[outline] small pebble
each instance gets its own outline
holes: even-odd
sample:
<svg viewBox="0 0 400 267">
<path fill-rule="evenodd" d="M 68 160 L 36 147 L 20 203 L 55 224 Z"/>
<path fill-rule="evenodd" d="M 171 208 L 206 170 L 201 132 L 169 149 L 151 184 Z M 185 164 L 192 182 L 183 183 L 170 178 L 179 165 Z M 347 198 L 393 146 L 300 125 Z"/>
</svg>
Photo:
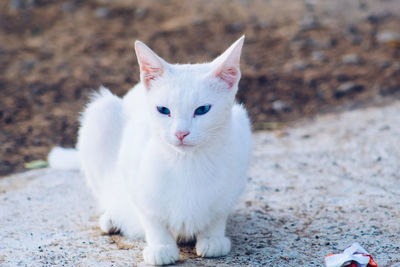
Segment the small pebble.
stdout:
<svg viewBox="0 0 400 267">
<path fill-rule="evenodd" d="M 62 5 L 62 11 L 66 12 L 67 13 L 71 13 L 75 11 L 76 9 L 76 7 L 74 3 L 72 2 L 64 2 Z"/>
<path fill-rule="evenodd" d="M 277 100 L 272 103 L 272 109 L 278 112 L 285 111 L 289 109 L 290 109 L 288 104 L 284 101 L 280 100 Z"/>
<path fill-rule="evenodd" d="M 351 93 L 358 92 L 362 91 L 364 88 L 364 86 L 353 82 L 347 82 L 345 83 L 344 83 L 339 86 L 334 94 L 334 97 L 338 99 L 346 95 Z"/>
<path fill-rule="evenodd" d="M 227 32 L 232 34 L 237 33 L 241 33 L 243 30 L 245 26 L 244 24 L 240 22 L 236 22 L 236 23 L 229 24 L 226 26 L 226 30 Z"/>
<path fill-rule="evenodd" d="M 300 23 L 300 30 L 303 31 L 311 30 L 316 28 L 319 27 L 319 22 L 317 18 L 312 14 L 305 14 L 302 19 Z"/>
<path fill-rule="evenodd" d="M 293 68 L 294 69 L 300 71 L 304 70 L 309 67 L 309 64 L 307 62 L 303 61 L 297 61 L 295 62 L 294 62 L 292 66 Z"/>
<path fill-rule="evenodd" d="M 361 62 L 361 61 L 358 55 L 356 54 L 347 54 L 342 56 L 342 63 L 345 64 L 360 64 Z"/>
<path fill-rule="evenodd" d="M 135 18 L 139 20 L 143 19 L 148 13 L 148 9 L 146 8 L 137 8 L 135 11 Z"/>
<path fill-rule="evenodd" d="M 318 51 L 313 51 L 311 55 L 311 59 L 314 61 L 321 62 L 323 62 L 327 60 L 326 54 L 325 56 L 324 52 Z"/>
<path fill-rule="evenodd" d="M 382 32 L 377 34 L 376 38 L 378 42 L 384 44 L 394 46 L 400 46 L 400 33 L 385 31 L 387 32 Z"/>
<path fill-rule="evenodd" d="M 10 8 L 15 10 L 23 8 L 25 5 L 23 0 L 11 0 L 9 4 L 9 8 Z"/>
<path fill-rule="evenodd" d="M 95 10 L 95 16 L 98 18 L 107 18 L 109 17 L 111 13 L 109 9 L 105 7 L 100 7 Z"/>
</svg>

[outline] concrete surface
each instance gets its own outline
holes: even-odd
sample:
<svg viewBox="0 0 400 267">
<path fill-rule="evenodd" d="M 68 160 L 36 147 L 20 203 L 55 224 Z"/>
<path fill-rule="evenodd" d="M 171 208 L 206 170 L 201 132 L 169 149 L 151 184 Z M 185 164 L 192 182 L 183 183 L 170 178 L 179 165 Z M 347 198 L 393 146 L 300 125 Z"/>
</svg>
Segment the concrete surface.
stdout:
<svg viewBox="0 0 400 267">
<path fill-rule="evenodd" d="M 279 132 L 259 132 L 254 135 L 255 142 L 254 155 L 247 189 L 232 215 L 228 227 L 228 234 L 233 240 L 233 250 L 229 256 L 216 259 L 204 259 L 196 257 L 193 251 L 193 244 L 181 246 L 181 260 L 177 265 L 194 266 L 322 266 L 324 257 L 328 252 L 339 252 L 356 241 L 373 255 L 379 266 L 390 266 L 400 262 L 400 102 L 394 102 L 391 106 L 353 111 L 338 115 L 326 115 Z M 40 266 L 44 265 L 87 266 L 128 266 L 143 265 L 141 254 L 143 241 L 131 241 L 119 236 L 102 235 L 97 225 L 98 213 L 93 199 L 78 172 L 71 172 L 43 169 L 15 175 L 0 179 L 0 266 Z"/>
</svg>

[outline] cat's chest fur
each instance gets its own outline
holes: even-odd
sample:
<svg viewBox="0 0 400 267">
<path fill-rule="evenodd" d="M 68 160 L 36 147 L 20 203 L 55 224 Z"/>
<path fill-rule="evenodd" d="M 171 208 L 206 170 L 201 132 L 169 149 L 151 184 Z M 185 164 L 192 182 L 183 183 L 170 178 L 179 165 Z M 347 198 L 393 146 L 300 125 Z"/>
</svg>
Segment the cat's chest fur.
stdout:
<svg viewBox="0 0 400 267">
<path fill-rule="evenodd" d="M 208 158 L 204 155 L 198 155 L 194 158 L 182 156 L 170 161 L 168 164 L 162 162 L 162 158 L 150 160 L 143 165 L 142 171 L 137 179 L 143 190 L 137 202 L 147 207 L 146 211 L 166 222 L 173 232 L 184 233 L 189 235 L 204 227 L 212 218 L 207 214 L 217 214 L 221 213 L 226 205 L 223 200 L 219 202 L 218 198 L 223 192 L 226 184 L 220 183 L 225 180 L 227 174 L 222 172 L 217 166 L 218 162 L 210 162 Z M 154 163 L 161 167 L 157 168 L 151 167 Z M 148 194 L 156 197 L 148 199 Z"/>
<path fill-rule="evenodd" d="M 166 223 L 172 232 L 186 236 L 194 235 L 198 230 L 203 228 L 214 219 L 208 215 L 225 213 L 230 201 L 230 195 L 238 194 L 240 190 L 230 189 L 229 182 L 235 182 L 233 170 L 228 168 L 224 162 L 229 161 L 229 156 L 222 153 L 211 154 L 206 151 L 201 151 L 187 155 L 176 154 L 160 149 L 158 143 L 149 139 L 140 151 L 130 151 L 140 159 L 140 163 L 136 164 L 126 162 L 124 168 L 130 170 L 126 172 L 129 186 L 133 191 L 135 204 L 141 211 Z M 219 198 L 225 194 L 225 198 Z"/>
</svg>

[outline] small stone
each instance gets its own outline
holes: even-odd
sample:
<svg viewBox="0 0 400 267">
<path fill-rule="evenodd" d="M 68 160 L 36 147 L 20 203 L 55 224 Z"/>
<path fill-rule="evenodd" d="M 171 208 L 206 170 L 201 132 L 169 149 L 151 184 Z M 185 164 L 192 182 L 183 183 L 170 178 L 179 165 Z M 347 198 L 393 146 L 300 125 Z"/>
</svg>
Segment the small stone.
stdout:
<svg viewBox="0 0 400 267">
<path fill-rule="evenodd" d="M 302 19 L 300 23 L 300 30 L 303 31 L 311 30 L 316 28 L 319 27 L 319 22 L 318 20 L 314 15 L 310 14 L 305 14 Z"/>
<path fill-rule="evenodd" d="M 350 34 L 357 34 L 359 32 L 358 28 L 354 25 L 350 25 L 347 29 L 347 32 Z"/>
<path fill-rule="evenodd" d="M 299 51 L 304 49 L 315 48 L 317 45 L 317 43 L 313 40 L 309 38 L 293 38 L 291 44 L 290 43 L 290 48 L 294 51 Z"/>
<path fill-rule="evenodd" d="M 311 59 L 314 61 L 320 62 L 324 62 L 328 59 L 327 58 L 324 52 L 320 51 L 313 51 L 311 55 Z"/>
<path fill-rule="evenodd" d="M 235 33 L 239 33 L 243 31 L 245 25 L 244 24 L 240 22 L 235 22 L 237 23 L 228 24 L 226 27 L 226 31 L 229 33 L 233 34 Z"/>
<path fill-rule="evenodd" d="M 337 81 L 342 82 L 346 82 L 350 80 L 350 77 L 342 73 L 340 73 L 336 75 L 336 77 Z"/>
<path fill-rule="evenodd" d="M 66 12 L 67 13 L 71 13 L 75 11 L 76 9 L 76 7 L 74 3 L 72 2 L 64 2 L 62 5 L 62 11 Z"/>
<path fill-rule="evenodd" d="M 136 9 L 134 14 L 136 19 L 140 20 L 144 18 L 148 13 L 148 9 L 146 8 L 138 8 Z"/>
<path fill-rule="evenodd" d="M 364 86 L 353 82 L 347 82 L 340 85 L 334 94 L 334 97 L 338 99 L 342 97 L 351 93 L 358 92 L 362 91 L 364 88 Z"/>
<path fill-rule="evenodd" d="M 387 31 L 388 32 L 382 32 L 377 34 L 377 41 L 380 43 L 392 46 L 400 46 L 400 33 L 395 32 L 391 32 Z"/>
<path fill-rule="evenodd" d="M 400 62 L 395 62 L 394 64 L 393 62 L 392 68 L 396 71 L 400 70 Z"/>
<path fill-rule="evenodd" d="M 361 44 L 362 40 L 362 38 L 358 35 L 349 35 L 348 37 L 347 35 L 347 40 L 353 44 L 353 45 L 357 45 Z"/>
<path fill-rule="evenodd" d="M 332 37 L 329 41 L 329 47 L 336 47 L 338 43 L 338 40 L 336 38 Z"/>
<path fill-rule="evenodd" d="M 280 100 L 277 100 L 272 103 L 272 109 L 278 112 L 287 111 L 291 110 L 290 109 L 289 105 L 284 101 Z"/>
<path fill-rule="evenodd" d="M 360 64 L 361 62 L 361 61 L 358 55 L 356 54 L 347 54 L 342 56 L 342 63 L 347 65 L 354 64 Z"/>
<path fill-rule="evenodd" d="M 106 7 L 100 7 L 95 10 L 95 16 L 98 18 L 107 18 L 109 17 L 111 13 L 109 9 Z"/>
<path fill-rule="evenodd" d="M 385 60 L 379 63 L 379 67 L 383 68 L 384 69 L 388 68 L 389 66 L 390 68 L 391 63 L 387 60 Z"/>
<path fill-rule="evenodd" d="M 34 59 L 27 59 L 29 60 L 25 60 L 21 62 L 20 66 L 20 70 L 25 73 L 28 73 L 32 71 L 37 63 L 38 63 L 38 61 Z"/>
<path fill-rule="evenodd" d="M 10 8 L 15 10 L 23 8 L 25 5 L 24 1 L 22 0 L 11 0 L 9 4 L 9 6 Z"/>
<path fill-rule="evenodd" d="M 367 21 L 372 24 L 378 24 L 381 20 L 381 18 L 380 17 L 376 15 L 371 14 L 366 17 L 366 21 Z"/>
<path fill-rule="evenodd" d="M 317 3 L 317 1 L 315 0 L 306 0 L 304 1 L 305 7 L 306 7 L 308 11 L 313 11 L 315 6 Z"/>
<path fill-rule="evenodd" d="M 297 61 L 295 62 L 294 62 L 292 66 L 293 68 L 293 69 L 301 71 L 304 70 L 309 67 L 309 64 L 307 62 L 303 61 Z"/>
</svg>

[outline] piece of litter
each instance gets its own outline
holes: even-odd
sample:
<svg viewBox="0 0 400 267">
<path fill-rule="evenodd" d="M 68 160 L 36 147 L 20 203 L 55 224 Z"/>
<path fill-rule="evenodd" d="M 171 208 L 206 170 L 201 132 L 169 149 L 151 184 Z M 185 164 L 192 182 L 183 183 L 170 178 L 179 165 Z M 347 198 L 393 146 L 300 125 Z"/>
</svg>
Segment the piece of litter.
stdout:
<svg viewBox="0 0 400 267">
<path fill-rule="evenodd" d="M 48 163 L 46 161 L 42 160 L 35 160 L 33 161 L 32 161 L 28 163 L 24 163 L 24 167 L 27 169 L 35 169 L 48 167 Z"/>
<path fill-rule="evenodd" d="M 378 267 L 377 263 L 373 259 L 371 255 L 363 248 L 356 242 L 346 249 L 341 253 L 336 254 L 330 253 L 325 258 L 325 263 L 326 267 Z"/>
</svg>

